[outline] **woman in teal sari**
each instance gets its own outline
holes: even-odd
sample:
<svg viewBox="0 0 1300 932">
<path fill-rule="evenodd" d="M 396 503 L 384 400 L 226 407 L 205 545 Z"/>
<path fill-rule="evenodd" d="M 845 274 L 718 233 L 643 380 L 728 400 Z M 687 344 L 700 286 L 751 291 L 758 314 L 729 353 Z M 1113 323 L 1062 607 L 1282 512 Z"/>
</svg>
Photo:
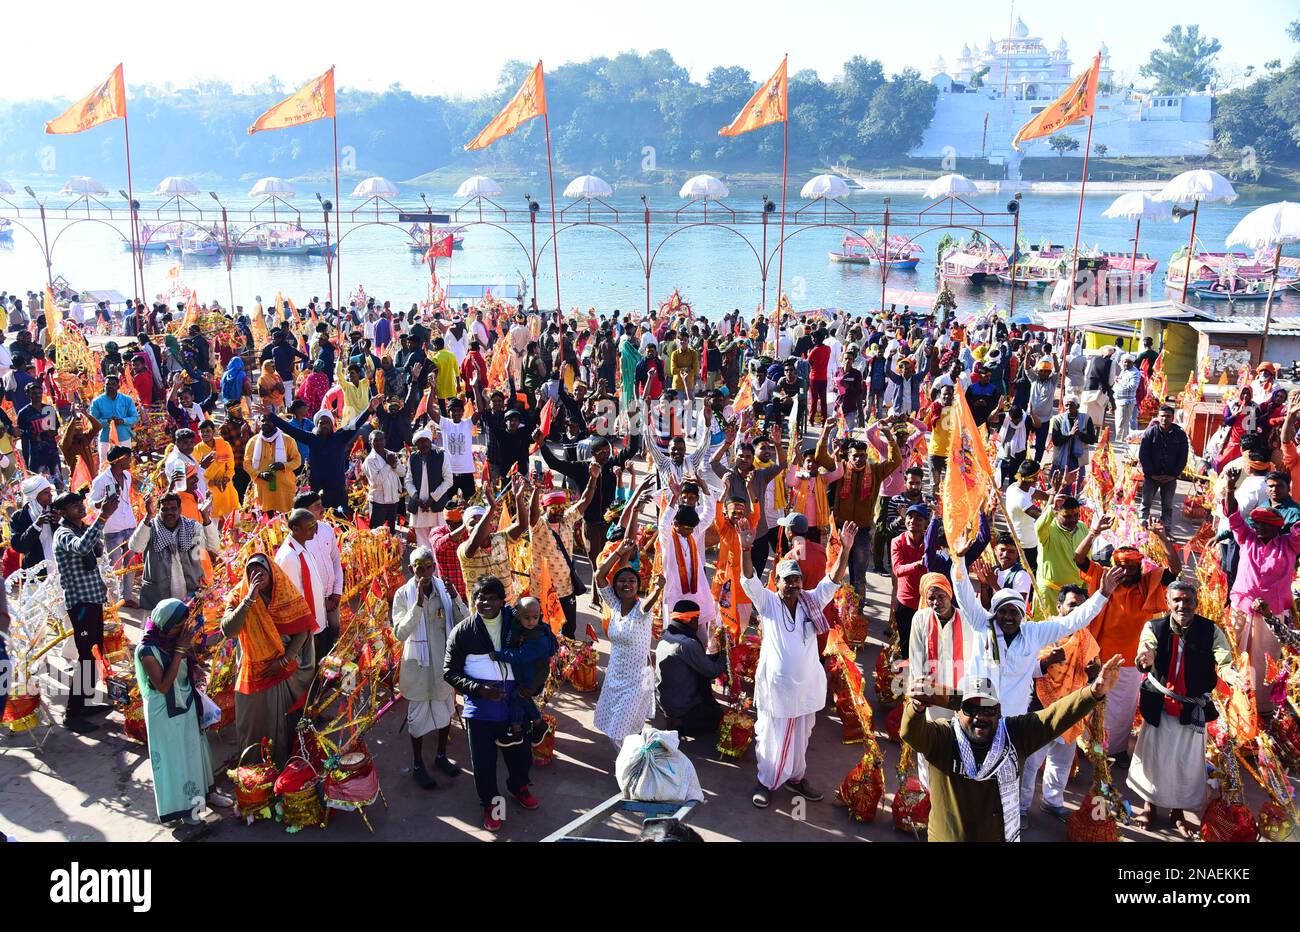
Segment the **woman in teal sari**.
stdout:
<svg viewBox="0 0 1300 932">
<path fill-rule="evenodd" d="M 620 348 L 619 361 L 622 399 L 622 408 L 625 412 L 629 410 L 636 396 L 635 385 L 635 370 L 642 358 L 636 340 L 636 331 L 624 332 L 620 340 Z"/>
<path fill-rule="evenodd" d="M 209 743 L 201 728 L 202 705 L 197 694 L 198 666 L 193 655 L 198 628 L 189 619 L 188 605 L 177 599 L 167 599 L 155 606 L 135 654 L 135 670 L 142 701 L 152 767 L 155 802 L 160 823 L 181 819 L 194 825 L 206 801 L 217 807 L 229 807 L 233 802 L 229 797 L 213 792 L 214 778 Z"/>
</svg>

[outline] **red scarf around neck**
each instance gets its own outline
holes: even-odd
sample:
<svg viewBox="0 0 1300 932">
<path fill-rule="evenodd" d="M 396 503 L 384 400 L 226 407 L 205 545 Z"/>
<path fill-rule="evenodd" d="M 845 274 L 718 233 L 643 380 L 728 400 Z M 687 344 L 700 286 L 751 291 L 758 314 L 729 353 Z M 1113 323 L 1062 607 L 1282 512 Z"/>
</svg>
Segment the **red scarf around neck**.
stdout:
<svg viewBox="0 0 1300 932">
<path fill-rule="evenodd" d="M 673 537 L 677 566 L 683 594 L 696 592 L 698 585 L 697 572 L 698 560 L 697 547 L 693 534 L 686 536 L 690 554 L 689 567 L 687 567 L 685 555 L 682 548 L 682 535 L 674 532 Z"/>
</svg>

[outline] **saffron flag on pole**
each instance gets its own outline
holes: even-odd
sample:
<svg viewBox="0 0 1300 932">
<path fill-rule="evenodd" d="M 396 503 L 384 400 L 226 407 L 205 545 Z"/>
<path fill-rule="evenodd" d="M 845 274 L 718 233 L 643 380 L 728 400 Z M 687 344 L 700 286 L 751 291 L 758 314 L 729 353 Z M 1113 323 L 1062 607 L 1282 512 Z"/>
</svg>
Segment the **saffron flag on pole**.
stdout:
<svg viewBox="0 0 1300 932">
<path fill-rule="evenodd" d="M 79 133 L 105 122 L 126 118 L 126 99 L 122 65 L 120 63 L 104 82 L 58 117 L 46 123 L 45 134 L 68 134 Z"/>
<path fill-rule="evenodd" d="M 62 313 L 54 298 L 51 287 L 47 284 L 44 296 L 44 311 L 48 332 L 53 337 L 60 336 L 63 330 Z"/>
<path fill-rule="evenodd" d="M 1013 148 L 1020 152 L 1020 142 L 1051 135 L 1082 117 L 1091 116 L 1094 112 L 1101 58 L 1099 51 L 1090 67 L 1076 77 L 1072 83 L 1058 99 L 1035 115 L 1019 130 L 1012 142 Z"/>
<path fill-rule="evenodd" d="M 483 128 L 478 135 L 464 146 L 467 151 L 486 148 L 497 140 L 515 132 L 519 125 L 533 118 L 547 113 L 543 68 L 540 60 L 535 67 L 503 109 Z"/>
<path fill-rule="evenodd" d="M 326 72 L 311 81 L 292 95 L 268 109 L 248 128 L 248 134 L 252 135 L 260 131 L 285 128 L 301 125 L 336 115 L 335 102 L 334 69 L 332 65 Z"/>
<path fill-rule="evenodd" d="M 976 520 L 990 489 L 995 487 L 992 467 L 979 430 L 963 393 L 958 392 L 950 409 L 942 416 L 951 418 L 951 443 L 948 466 L 943 481 L 943 527 L 950 547 L 955 547 L 967 535 L 971 523 Z"/>
<path fill-rule="evenodd" d="M 425 254 L 425 260 L 431 262 L 436 258 L 451 258 L 454 240 L 454 234 L 448 232 L 445 236 L 433 240 Z"/>
<path fill-rule="evenodd" d="M 787 121 L 788 90 L 787 85 L 787 67 L 788 59 L 783 58 L 782 62 L 771 77 L 754 94 L 729 125 L 720 129 L 718 134 L 726 136 L 736 136 L 774 123 Z"/>
</svg>

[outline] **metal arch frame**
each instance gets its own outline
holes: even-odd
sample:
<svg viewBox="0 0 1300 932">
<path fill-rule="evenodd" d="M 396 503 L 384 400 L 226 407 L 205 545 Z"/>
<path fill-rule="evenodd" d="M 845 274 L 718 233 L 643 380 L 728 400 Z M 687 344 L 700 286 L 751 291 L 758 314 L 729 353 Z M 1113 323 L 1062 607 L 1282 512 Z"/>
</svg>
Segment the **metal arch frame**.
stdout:
<svg viewBox="0 0 1300 932">
<path fill-rule="evenodd" d="M 608 223 L 588 220 L 584 221 L 568 221 L 552 235 L 545 238 L 540 247 L 535 248 L 535 255 L 531 257 L 533 284 L 533 293 L 535 297 L 537 288 L 536 281 L 538 264 L 548 245 L 552 243 L 560 233 L 570 230 L 586 228 L 601 228 L 616 234 L 632 248 L 642 267 L 642 271 L 646 280 L 646 290 L 647 308 L 649 308 L 650 296 L 650 282 L 653 259 L 643 255 L 639 247 L 631 240 L 629 236 Z M 618 212 L 614 210 L 616 223 Z"/>
<path fill-rule="evenodd" d="M 647 315 L 650 307 L 650 285 L 654 262 L 662 248 L 677 235 L 693 228 L 702 226 L 719 229 L 735 235 L 750 249 L 758 264 L 763 291 L 765 296 L 767 269 L 768 264 L 750 239 L 729 224 L 718 224 L 700 220 L 683 225 L 674 230 L 660 240 L 649 257 L 646 276 L 647 282 Z M 647 244 L 649 224 L 647 218 Z M 766 232 L 766 224 L 764 224 L 764 236 Z"/>
</svg>

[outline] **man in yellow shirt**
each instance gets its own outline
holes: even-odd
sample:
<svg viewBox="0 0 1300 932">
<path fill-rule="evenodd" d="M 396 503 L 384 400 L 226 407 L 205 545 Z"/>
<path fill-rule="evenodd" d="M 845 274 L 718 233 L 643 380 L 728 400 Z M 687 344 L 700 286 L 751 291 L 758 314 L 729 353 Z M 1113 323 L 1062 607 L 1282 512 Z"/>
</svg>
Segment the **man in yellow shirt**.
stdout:
<svg viewBox="0 0 1300 932">
<path fill-rule="evenodd" d="M 252 477 L 253 503 L 265 513 L 287 512 L 291 509 L 296 490 L 296 470 L 301 466 L 301 455 L 295 441 L 280 430 L 268 419 L 261 423 L 260 432 L 249 440 L 245 448 L 243 461 L 244 469 Z"/>
<path fill-rule="evenodd" d="M 672 352 L 668 361 L 670 386 L 683 392 L 688 400 L 693 397 L 700 364 L 699 352 L 683 339 Z"/>
<path fill-rule="evenodd" d="M 459 393 L 459 365 L 454 354 L 445 348 L 445 341 L 441 336 L 432 341 L 433 354 L 432 362 L 436 370 L 435 388 L 441 413 L 445 415 L 449 413 L 447 403 Z"/>
</svg>

